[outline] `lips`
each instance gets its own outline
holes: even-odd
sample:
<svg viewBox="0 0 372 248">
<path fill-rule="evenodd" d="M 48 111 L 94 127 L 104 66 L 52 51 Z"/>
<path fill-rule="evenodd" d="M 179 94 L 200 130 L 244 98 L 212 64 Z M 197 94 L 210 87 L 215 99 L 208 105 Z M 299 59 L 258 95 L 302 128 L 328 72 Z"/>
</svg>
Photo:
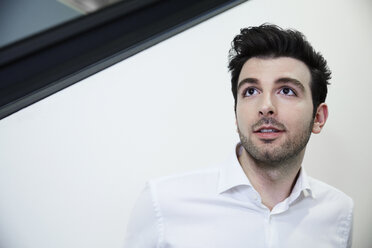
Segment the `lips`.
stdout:
<svg viewBox="0 0 372 248">
<path fill-rule="evenodd" d="M 269 126 L 264 125 L 259 127 L 254 130 L 255 133 L 261 133 L 278 132 L 282 132 L 283 130 L 281 128 L 269 125 Z"/>
<path fill-rule="evenodd" d="M 274 139 L 280 136 L 280 135 L 285 131 L 281 129 L 274 126 L 262 126 L 254 130 L 254 132 L 259 138 L 264 139 Z"/>
<path fill-rule="evenodd" d="M 262 129 L 256 132 L 264 133 L 279 132 L 279 130 L 273 129 Z"/>
</svg>

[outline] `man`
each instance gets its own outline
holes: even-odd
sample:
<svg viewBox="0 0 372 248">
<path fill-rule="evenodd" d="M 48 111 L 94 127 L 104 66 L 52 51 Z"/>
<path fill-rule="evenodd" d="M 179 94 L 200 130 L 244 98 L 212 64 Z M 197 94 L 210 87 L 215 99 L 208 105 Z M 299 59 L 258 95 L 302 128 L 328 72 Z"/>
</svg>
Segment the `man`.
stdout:
<svg viewBox="0 0 372 248">
<path fill-rule="evenodd" d="M 240 34 L 234 38 L 230 52 L 229 68 L 232 76 L 232 90 L 235 101 L 236 124 L 240 140 L 231 159 L 218 167 L 150 181 L 138 201 L 129 224 L 126 242 L 126 247 L 178 247 L 229 248 L 252 247 L 256 248 L 265 247 L 351 247 L 353 201 L 348 196 L 333 187 L 307 176 L 301 165 L 310 133 L 319 133 L 325 124 L 328 116 L 328 109 L 325 103 L 328 82 L 331 74 L 324 59 L 320 53 L 316 53 L 300 32 L 292 30 L 284 30 L 276 26 L 266 25 L 242 29 Z"/>
</svg>

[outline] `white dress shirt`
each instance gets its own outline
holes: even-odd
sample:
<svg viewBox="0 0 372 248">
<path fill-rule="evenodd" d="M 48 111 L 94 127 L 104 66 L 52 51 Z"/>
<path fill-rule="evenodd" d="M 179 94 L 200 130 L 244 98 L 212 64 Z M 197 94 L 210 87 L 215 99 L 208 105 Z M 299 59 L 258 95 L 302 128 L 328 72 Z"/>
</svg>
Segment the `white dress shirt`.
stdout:
<svg viewBox="0 0 372 248">
<path fill-rule="evenodd" d="M 340 191 L 322 182 L 307 176 L 303 168 L 289 197 L 275 206 L 271 211 L 261 203 L 261 198 L 244 173 L 234 152 L 234 156 L 223 164 L 217 167 L 179 175 L 171 176 L 149 181 L 139 198 L 135 206 L 128 226 L 125 244 L 125 248 L 245 248 L 249 247 L 256 248 L 296 247 L 307 248 L 338 248 L 351 247 L 351 242 L 353 207 L 352 199 Z"/>
</svg>

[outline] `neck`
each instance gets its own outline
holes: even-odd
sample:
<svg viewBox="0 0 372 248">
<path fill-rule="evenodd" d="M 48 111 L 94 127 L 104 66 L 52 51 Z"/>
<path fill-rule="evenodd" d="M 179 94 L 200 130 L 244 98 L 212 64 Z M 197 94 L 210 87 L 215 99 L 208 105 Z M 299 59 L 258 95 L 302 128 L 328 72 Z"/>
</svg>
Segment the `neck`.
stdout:
<svg viewBox="0 0 372 248">
<path fill-rule="evenodd" d="M 255 160 L 243 149 L 242 153 L 239 158 L 239 161 L 243 169 L 243 170 L 253 186 L 261 196 L 262 203 L 271 210 L 274 206 L 288 197 L 293 189 L 299 173 L 304 155 L 305 149 L 302 151 L 295 157 L 287 161 L 273 165 L 274 164 L 266 164 Z"/>
</svg>

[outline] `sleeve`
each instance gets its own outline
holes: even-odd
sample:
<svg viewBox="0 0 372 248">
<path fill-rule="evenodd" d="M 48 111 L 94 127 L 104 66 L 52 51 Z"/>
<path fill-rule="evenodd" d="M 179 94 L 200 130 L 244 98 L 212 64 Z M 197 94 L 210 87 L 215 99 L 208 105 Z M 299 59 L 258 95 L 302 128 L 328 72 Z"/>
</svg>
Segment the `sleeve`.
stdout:
<svg viewBox="0 0 372 248">
<path fill-rule="evenodd" d="M 126 236 L 124 246 L 124 248 L 152 248 L 159 247 L 160 235 L 160 220 L 156 210 L 156 206 L 153 200 L 152 191 L 149 183 L 147 183 L 145 188 L 140 195 L 135 205 L 133 210 L 128 224 Z"/>
<path fill-rule="evenodd" d="M 351 201 L 351 206 L 349 210 L 348 214 L 346 218 L 345 225 L 346 226 L 345 231 L 345 246 L 346 248 L 350 248 L 352 247 L 352 243 L 353 225 L 353 216 L 354 204 L 352 200 Z"/>
</svg>

